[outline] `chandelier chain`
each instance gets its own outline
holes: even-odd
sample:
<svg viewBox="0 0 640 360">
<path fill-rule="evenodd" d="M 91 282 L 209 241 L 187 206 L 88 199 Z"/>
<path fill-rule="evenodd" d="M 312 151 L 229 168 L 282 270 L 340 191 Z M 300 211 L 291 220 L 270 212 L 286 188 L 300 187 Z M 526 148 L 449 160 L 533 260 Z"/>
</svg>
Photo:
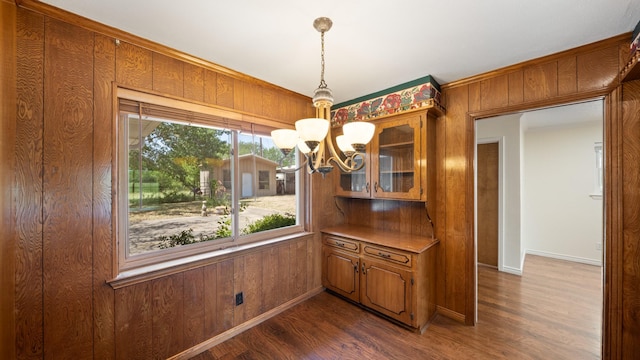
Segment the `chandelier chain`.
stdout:
<svg viewBox="0 0 640 360">
<path fill-rule="evenodd" d="M 324 79 L 325 64 L 324 53 L 325 55 L 324 43 L 324 39 L 325 31 L 321 31 L 321 78 L 319 88 L 327 88 L 327 85 Z"/>
</svg>

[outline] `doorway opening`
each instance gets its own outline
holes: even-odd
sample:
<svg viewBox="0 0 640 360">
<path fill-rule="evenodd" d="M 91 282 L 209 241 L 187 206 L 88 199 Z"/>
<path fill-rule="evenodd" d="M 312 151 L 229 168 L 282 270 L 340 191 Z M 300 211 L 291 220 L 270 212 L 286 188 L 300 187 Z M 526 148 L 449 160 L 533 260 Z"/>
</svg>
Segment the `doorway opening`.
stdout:
<svg viewBox="0 0 640 360">
<path fill-rule="evenodd" d="M 476 266 L 484 264 L 494 267 L 497 271 L 521 276 L 525 273 L 526 257 L 542 257 L 559 261 L 566 261 L 603 268 L 604 223 L 602 189 L 604 169 L 602 147 L 604 117 L 604 101 L 599 99 L 585 102 L 483 119 L 475 120 L 475 232 Z M 592 325 L 600 335 L 602 320 L 601 311 L 596 309 L 600 323 Z M 600 270 L 599 292 L 601 305 L 603 281 Z M 478 299 L 476 298 L 476 321 L 478 321 Z M 476 277 L 476 297 L 478 293 L 479 281 Z"/>
</svg>

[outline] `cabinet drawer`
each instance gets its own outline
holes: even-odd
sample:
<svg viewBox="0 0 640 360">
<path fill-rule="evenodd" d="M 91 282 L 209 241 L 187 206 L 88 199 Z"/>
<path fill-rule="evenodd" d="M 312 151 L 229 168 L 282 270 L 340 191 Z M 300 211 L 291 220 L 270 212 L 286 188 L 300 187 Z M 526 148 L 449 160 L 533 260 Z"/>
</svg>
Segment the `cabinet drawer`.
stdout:
<svg viewBox="0 0 640 360">
<path fill-rule="evenodd" d="M 324 243 L 325 245 L 357 253 L 359 252 L 359 243 L 355 241 L 335 236 L 325 235 L 324 238 Z"/>
<path fill-rule="evenodd" d="M 363 246 L 363 253 L 371 257 L 387 261 L 391 263 L 397 264 L 409 267 L 413 266 L 412 265 L 412 258 L 410 254 L 403 252 L 394 250 L 390 250 L 387 248 L 379 247 L 367 244 Z"/>
</svg>

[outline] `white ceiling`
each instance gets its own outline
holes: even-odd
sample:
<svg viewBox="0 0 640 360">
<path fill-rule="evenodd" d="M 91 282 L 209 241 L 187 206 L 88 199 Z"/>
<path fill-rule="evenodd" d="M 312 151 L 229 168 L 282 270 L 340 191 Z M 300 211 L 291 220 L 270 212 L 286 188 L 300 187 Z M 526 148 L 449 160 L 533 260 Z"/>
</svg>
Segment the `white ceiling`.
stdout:
<svg viewBox="0 0 640 360">
<path fill-rule="evenodd" d="M 535 129 L 554 127 L 564 127 L 591 122 L 603 123 L 604 113 L 604 104 L 602 99 L 579 103 L 530 111 L 523 113 L 521 120 L 524 131 Z"/>
<path fill-rule="evenodd" d="M 311 97 L 320 80 L 320 34 L 311 26 L 315 17 L 326 16 L 333 20 L 333 28 L 325 34 L 326 62 L 325 80 L 339 103 L 431 74 L 441 84 L 632 31 L 640 17 L 640 0 L 485 0 L 402 0 L 398 1 L 366 0 L 330 0 L 320 1 L 298 0 L 236 0 L 232 1 L 190 0 L 44 0 L 52 5 L 283 87 Z"/>
</svg>

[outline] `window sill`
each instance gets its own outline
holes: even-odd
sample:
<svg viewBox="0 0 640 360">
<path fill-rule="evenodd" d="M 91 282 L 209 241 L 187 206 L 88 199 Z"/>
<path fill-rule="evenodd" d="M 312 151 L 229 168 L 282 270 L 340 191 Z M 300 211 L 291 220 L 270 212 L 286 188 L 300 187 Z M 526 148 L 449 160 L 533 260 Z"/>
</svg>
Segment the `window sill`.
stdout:
<svg viewBox="0 0 640 360">
<path fill-rule="evenodd" d="M 270 239 L 243 244 L 236 245 L 226 248 L 173 260 L 155 264 L 143 266 L 121 272 L 118 276 L 113 279 L 106 281 L 113 289 L 117 289 L 155 279 L 193 269 L 224 260 L 255 249 L 285 241 L 297 239 L 312 235 L 314 233 L 308 232 L 300 232 Z"/>
<path fill-rule="evenodd" d="M 594 200 L 602 200 L 602 194 L 598 194 L 594 193 L 593 194 L 589 194 L 589 198 L 590 197 Z"/>
</svg>

